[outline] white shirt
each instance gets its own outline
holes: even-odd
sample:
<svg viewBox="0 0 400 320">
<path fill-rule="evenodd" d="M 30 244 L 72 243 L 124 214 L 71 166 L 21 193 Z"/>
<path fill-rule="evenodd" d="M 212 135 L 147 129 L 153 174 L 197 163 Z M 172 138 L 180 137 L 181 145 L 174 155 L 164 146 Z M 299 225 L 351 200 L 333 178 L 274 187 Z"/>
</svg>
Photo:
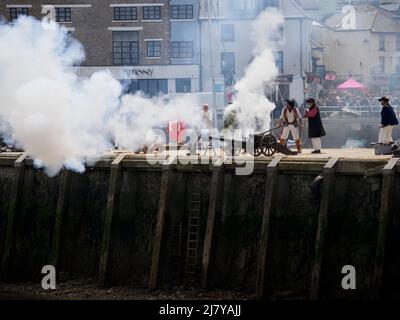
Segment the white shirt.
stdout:
<svg viewBox="0 0 400 320">
<path fill-rule="evenodd" d="M 285 121 L 286 121 L 285 116 L 285 111 L 287 108 L 286 117 L 289 123 L 293 123 L 295 119 L 295 111 L 297 114 L 297 120 L 301 120 L 302 118 L 302 117 L 298 108 L 295 108 L 290 111 L 289 108 L 286 107 L 282 109 L 281 119 Z"/>
<path fill-rule="evenodd" d="M 202 114 L 202 126 L 204 127 L 200 129 L 211 129 L 213 126 L 213 113 L 210 111 L 203 111 Z"/>
</svg>

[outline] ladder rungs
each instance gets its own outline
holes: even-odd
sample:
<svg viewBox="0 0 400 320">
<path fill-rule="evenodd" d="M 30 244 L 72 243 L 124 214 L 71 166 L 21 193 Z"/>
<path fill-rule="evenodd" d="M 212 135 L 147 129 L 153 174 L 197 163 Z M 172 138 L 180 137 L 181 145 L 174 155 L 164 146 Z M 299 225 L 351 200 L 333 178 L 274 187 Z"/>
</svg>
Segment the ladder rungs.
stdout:
<svg viewBox="0 0 400 320">
<path fill-rule="evenodd" d="M 189 237 L 192 237 L 190 236 L 196 237 L 197 240 L 198 238 L 198 233 L 196 232 L 189 232 Z"/>
</svg>

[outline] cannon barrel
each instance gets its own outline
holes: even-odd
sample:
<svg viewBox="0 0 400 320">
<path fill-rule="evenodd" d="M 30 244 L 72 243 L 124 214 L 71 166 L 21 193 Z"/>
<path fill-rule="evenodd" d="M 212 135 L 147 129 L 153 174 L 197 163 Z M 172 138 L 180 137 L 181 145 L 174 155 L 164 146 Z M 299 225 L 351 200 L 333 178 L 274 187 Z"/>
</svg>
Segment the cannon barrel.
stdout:
<svg viewBox="0 0 400 320">
<path fill-rule="evenodd" d="M 210 137 L 210 140 L 214 141 L 225 142 L 229 142 L 233 144 L 231 145 L 238 146 L 236 145 L 241 145 L 242 147 L 242 149 L 246 149 L 247 143 L 247 141 L 232 139 L 220 137 Z"/>
</svg>

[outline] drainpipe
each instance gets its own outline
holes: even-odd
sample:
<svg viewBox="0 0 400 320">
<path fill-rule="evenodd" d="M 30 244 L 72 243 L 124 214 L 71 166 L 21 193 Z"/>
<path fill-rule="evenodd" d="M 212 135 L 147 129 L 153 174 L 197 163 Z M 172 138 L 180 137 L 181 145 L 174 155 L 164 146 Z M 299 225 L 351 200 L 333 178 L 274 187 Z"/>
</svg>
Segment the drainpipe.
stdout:
<svg viewBox="0 0 400 320">
<path fill-rule="evenodd" d="M 202 92 L 203 92 L 203 82 L 202 63 L 202 32 L 200 16 L 201 5 L 199 1 L 197 7 L 198 24 L 199 50 L 199 91 Z"/>
<path fill-rule="evenodd" d="M 300 25 L 300 75 L 302 79 L 303 83 L 303 96 L 304 102 L 306 98 L 305 95 L 305 79 L 303 76 L 303 19 L 301 18 L 299 19 Z"/>
<path fill-rule="evenodd" d="M 209 41 L 210 67 L 212 82 L 212 97 L 213 101 L 212 102 L 213 105 L 212 110 L 213 108 L 215 114 L 214 119 L 214 126 L 217 127 L 217 111 L 216 101 L 215 82 L 215 77 L 213 57 L 212 39 L 211 30 L 211 0 L 208 0 L 208 25 Z"/>
</svg>

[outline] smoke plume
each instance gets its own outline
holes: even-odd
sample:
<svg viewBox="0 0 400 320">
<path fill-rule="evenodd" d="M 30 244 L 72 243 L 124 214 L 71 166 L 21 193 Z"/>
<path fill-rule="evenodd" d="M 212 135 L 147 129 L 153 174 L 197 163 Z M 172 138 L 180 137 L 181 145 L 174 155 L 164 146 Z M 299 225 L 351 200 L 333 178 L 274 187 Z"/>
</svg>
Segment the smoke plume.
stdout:
<svg viewBox="0 0 400 320">
<path fill-rule="evenodd" d="M 274 37 L 280 26 L 284 24 L 284 19 L 280 12 L 274 8 L 269 8 L 260 14 L 252 25 L 251 32 L 251 37 L 254 44 L 253 54 L 254 58 L 246 70 L 245 75 L 235 86 L 237 93 L 234 103 L 226 112 L 230 112 L 233 109 L 237 111 L 237 117 L 239 124 L 242 129 L 253 129 L 257 131 L 264 131 L 269 130 L 271 121 L 270 114 L 276 106 L 268 100 L 265 93 L 266 85 L 278 75 L 278 71 L 275 62 L 275 58 L 273 52 L 275 42 Z"/>
<path fill-rule="evenodd" d="M 53 22 L 41 22 L 31 17 L 20 17 L 14 24 L 0 24 L 0 114 L 2 134 L 33 157 L 37 166 L 44 167 L 48 175 L 56 175 L 63 166 L 78 172 L 84 172 L 86 162 L 93 162 L 100 158 L 106 150 L 112 149 L 114 140 L 120 148 L 136 149 L 146 142 L 146 135 L 155 125 L 178 119 L 194 126 L 199 119 L 199 109 L 193 98 L 184 98 L 165 103 L 161 98 L 150 100 L 138 95 L 130 95 L 122 96 L 122 85 L 107 71 L 98 72 L 86 79 L 79 79 L 69 66 L 77 65 L 83 61 L 85 56 L 81 44 L 69 36 L 66 29 Z"/>
</svg>

